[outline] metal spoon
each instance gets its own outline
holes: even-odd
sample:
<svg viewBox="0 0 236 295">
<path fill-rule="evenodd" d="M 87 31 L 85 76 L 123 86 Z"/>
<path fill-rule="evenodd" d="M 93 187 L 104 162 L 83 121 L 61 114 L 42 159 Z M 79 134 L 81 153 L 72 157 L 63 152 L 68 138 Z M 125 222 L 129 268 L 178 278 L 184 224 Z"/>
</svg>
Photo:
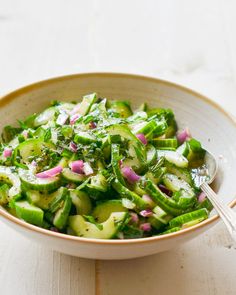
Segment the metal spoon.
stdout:
<svg viewBox="0 0 236 295">
<path fill-rule="evenodd" d="M 236 242 L 236 213 L 231 208 L 224 204 L 217 194 L 213 191 L 209 185 L 210 184 L 212 183 L 216 176 L 218 168 L 218 166 L 217 162 L 215 158 L 211 153 L 207 152 L 206 151 L 205 160 L 205 166 L 207 170 L 207 177 L 202 177 L 200 172 L 197 176 L 197 180 L 200 187 L 204 193 L 205 193 L 219 215 L 222 219 L 226 226 L 234 242 Z"/>
</svg>

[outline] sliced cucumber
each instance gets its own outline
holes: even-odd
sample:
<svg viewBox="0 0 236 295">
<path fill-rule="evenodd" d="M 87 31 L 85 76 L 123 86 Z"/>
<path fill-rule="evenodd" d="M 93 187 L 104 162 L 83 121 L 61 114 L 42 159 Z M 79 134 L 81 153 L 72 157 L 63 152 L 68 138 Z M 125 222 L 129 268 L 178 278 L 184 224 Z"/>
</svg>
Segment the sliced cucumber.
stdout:
<svg viewBox="0 0 236 295">
<path fill-rule="evenodd" d="M 76 173 L 70 170 L 72 169 L 69 168 L 64 168 L 61 175 L 62 175 L 62 179 L 63 178 L 67 181 L 75 183 L 79 183 L 83 182 L 86 178 L 85 175 Z"/>
<path fill-rule="evenodd" d="M 184 214 L 177 217 L 171 220 L 169 223 L 170 228 L 185 226 L 191 226 L 200 222 L 208 218 L 208 211 L 204 208 Z"/>
<path fill-rule="evenodd" d="M 95 93 L 90 94 L 85 96 L 83 96 L 83 100 L 82 101 L 79 105 L 78 110 L 77 108 L 76 113 L 80 114 L 81 116 L 85 116 L 90 110 L 92 106 L 97 100 L 97 94 Z"/>
<path fill-rule="evenodd" d="M 50 206 L 50 204 L 53 200 L 55 198 L 54 194 L 41 193 L 38 191 L 37 191 L 30 190 L 26 192 L 26 194 L 27 200 L 31 203 L 44 210 L 48 210 Z"/>
<path fill-rule="evenodd" d="M 133 159 L 127 159 L 126 161 L 131 163 L 126 163 L 137 169 L 141 169 L 146 163 L 146 151 L 144 146 L 140 141 L 129 129 L 126 125 L 120 125 L 116 124 L 106 128 L 106 132 L 107 131 L 109 135 L 119 135 L 123 138 L 129 141 L 129 153 L 132 158 Z"/>
<path fill-rule="evenodd" d="M 163 235 L 173 233 L 178 231 L 182 229 L 179 227 L 174 227 L 161 233 L 158 235 Z"/>
<path fill-rule="evenodd" d="M 192 186 L 193 184 L 193 179 L 191 174 L 189 170 L 185 168 L 176 167 L 176 166 L 166 161 L 165 165 L 168 173 L 176 175 L 179 178 L 185 181 L 190 185 Z"/>
<path fill-rule="evenodd" d="M 188 167 L 188 160 L 182 155 L 174 151 L 164 150 L 158 150 L 157 153 L 158 157 L 163 157 L 169 162 L 177 166 L 178 167 L 184 168 Z"/>
<path fill-rule="evenodd" d="M 69 225 L 70 227 L 78 236 L 88 238 L 107 239 L 111 239 L 116 236 L 127 217 L 127 212 L 113 212 L 110 216 L 105 222 L 101 223 L 101 230 L 94 224 L 86 221 L 81 215 L 70 216 L 69 219 Z"/>
<path fill-rule="evenodd" d="M 157 127 L 157 125 L 156 121 L 152 121 L 146 122 L 147 121 L 143 122 L 142 122 L 138 124 L 135 124 L 135 126 L 133 130 L 133 133 L 136 134 L 142 133 L 143 134 L 148 138 L 150 138 Z"/>
<path fill-rule="evenodd" d="M 20 179 L 22 183 L 24 190 L 28 190 L 28 189 L 40 191 L 46 191 L 46 192 L 55 190 L 56 189 L 60 186 L 61 182 L 59 177 L 41 178 L 37 178 L 30 170 L 20 169 L 19 168 L 19 173 Z"/>
<path fill-rule="evenodd" d="M 25 192 L 26 196 L 27 199 L 30 204 L 36 204 L 40 199 L 40 195 L 41 195 L 39 191 L 37 191 L 29 190 Z"/>
<path fill-rule="evenodd" d="M 139 111 L 137 112 L 128 118 L 127 117 L 127 122 L 132 124 L 132 123 L 136 122 L 137 125 L 137 122 L 142 121 L 147 119 L 147 113 L 144 111 Z"/>
<path fill-rule="evenodd" d="M 6 205 L 8 202 L 9 186 L 6 184 L 4 184 L 0 186 L 0 205 Z"/>
<path fill-rule="evenodd" d="M 58 190 L 51 194 L 52 198 L 52 200 L 49 205 L 49 211 L 53 213 L 55 213 L 58 209 L 62 207 L 62 204 L 66 197 L 68 193 L 68 189 L 64 187 L 60 187 Z"/>
<path fill-rule="evenodd" d="M 166 212 L 174 216 L 177 216 L 185 212 L 185 209 L 180 206 L 180 205 L 170 198 L 165 194 L 149 179 L 146 179 L 144 185 L 145 189 L 147 192 L 152 198 L 155 203 L 159 206 Z"/>
<path fill-rule="evenodd" d="M 119 145 L 117 144 L 112 144 L 111 147 L 111 162 L 113 170 L 114 173 L 117 179 L 124 185 L 125 185 L 125 181 L 121 172 L 120 167 L 119 160 L 120 162 Z"/>
<path fill-rule="evenodd" d="M 122 205 L 122 201 L 120 200 L 109 200 L 98 204 L 95 208 L 92 213 L 92 215 L 98 223 L 101 223 L 107 220 L 113 212 L 125 212 L 128 210 Z"/>
<path fill-rule="evenodd" d="M 137 207 L 138 209 L 143 210 L 141 209 L 146 209 L 148 206 L 148 204 L 137 194 L 130 190 L 124 186 L 116 179 L 112 182 L 112 184 L 113 188 L 119 193 L 122 198 L 126 198 L 133 202 Z"/>
<path fill-rule="evenodd" d="M 62 229 L 66 226 L 68 217 L 69 215 L 72 203 L 71 198 L 69 194 L 67 194 L 63 202 L 64 202 L 61 208 L 57 210 L 57 211 L 54 217 L 53 221 L 53 225 L 58 228 L 61 229 Z"/>
<path fill-rule="evenodd" d="M 70 194 L 72 201 L 73 204 L 76 208 L 77 214 L 80 215 L 89 215 L 91 211 L 92 207 L 92 204 L 90 199 L 88 195 L 84 192 L 76 190 L 70 190 Z"/>
<path fill-rule="evenodd" d="M 43 210 L 35 206 L 30 204 L 26 201 L 16 201 L 15 204 L 16 215 L 20 218 L 30 223 L 35 225 L 42 226 L 44 214 Z"/>
<path fill-rule="evenodd" d="M 159 207 L 158 207 L 160 212 L 156 213 L 155 213 L 150 217 L 148 218 L 148 222 L 150 222 L 152 226 L 153 227 L 157 230 L 159 230 L 161 229 L 168 224 L 168 223 L 172 218 L 173 217 L 169 214 L 168 214 Z"/>
<path fill-rule="evenodd" d="M 194 190 L 192 188 L 187 182 L 182 179 L 179 179 L 176 175 L 167 173 L 163 177 L 163 181 L 166 187 L 172 191 L 175 192 L 180 191 L 178 190 L 183 189 L 191 196 L 195 196 Z"/>
<path fill-rule="evenodd" d="M 176 153 L 177 152 L 185 157 L 187 157 L 189 153 L 189 146 L 187 142 L 184 142 L 183 144 L 176 149 Z"/>
<path fill-rule="evenodd" d="M 96 174 L 96 175 L 91 177 L 91 181 L 89 187 L 93 189 L 97 190 L 101 192 L 106 192 L 108 188 L 108 184 L 106 178 L 100 173 Z"/>
<path fill-rule="evenodd" d="M 109 110 L 110 109 L 119 114 L 121 118 L 127 118 L 133 114 L 129 103 L 125 101 L 114 101 L 110 102 Z"/>
<path fill-rule="evenodd" d="M 75 134 L 74 138 L 74 142 L 77 143 L 85 144 L 96 143 L 97 141 L 96 137 L 90 133 L 81 131 L 79 131 Z"/>
<path fill-rule="evenodd" d="M 63 102 L 55 107 L 58 109 L 61 113 L 61 111 L 64 112 L 69 113 L 75 106 L 75 104 L 73 103 Z"/>
<path fill-rule="evenodd" d="M 61 103 L 60 105 L 49 107 L 51 108 L 48 108 L 37 116 L 36 117 L 34 120 L 34 127 L 37 127 L 49 123 L 49 121 L 53 121 L 57 112 L 60 113 L 67 113 L 72 110 L 75 106 L 75 104 L 69 103 Z"/>
<path fill-rule="evenodd" d="M 148 222 L 152 225 L 151 226 L 157 230 L 159 230 L 165 226 L 168 222 L 167 222 L 163 219 L 162 221 L 161 218 L 157 217 L 156 214 L 153 214 L 152 216 L 148 218 Z"/>
<path fill-rule="evenodd" d="M 157 147 L 158 148 L 164 148 L 169 149 L 167 148 L 172 148 L 176 149 L 178 145 L 178 142 L 176 138 L 172 138 L 164 139 L 156 138 L 152 140 L 153 145 Z"/>
<path fill-rule="evenodd" d="M 187 156 L 187 158 L 190 163 L 191 168 L 195 168 L 200 166 L 204 164 L 204 160 L 206 152 L 206 150 L 202 148 L 201 143 L 195 139 L 191 138 L 187 143 L 189 148 L 189 152 Z"/>
<path fill-rule="evenodd" d="M 9 190 L 8 195 L 9 199 L 14 199 L 16 198 L 20 195 L 21 191 L 21 183 L 19 177 L 14 173 L 11 171 L 15 168 L 11 167 L 13 168 L 2 166 L 0 166 L 0 181 L 5 182 L 11 185 L 12 186 Z"/>
<path fill-rule="evenodd" d="M 48 148 L 54 148 L 54 145 L 47 143 L 44 142 L 40 139 L 29 139 L 19 144 L 15 149 L 13 155 L 13 164 L 22 168 L 27 168 L 27 164 L 32 161 L 35 156 L 37 158 L 42 155 L 42 153 L 43 149 Z M 31 160 L 31 161 L 28 160 L 32 159 Z"/>
<path fill-rule="evenodd" d="M 150 144 L 148 144 L 146 148 L 147 152 L 147 164 L 150 165 L 154 164 L 154 163 L 157 159 L 157 152 L 154 146 Z"/>
<path fill-rule="evenodd" d="M 37 116 L 34 121 L 34 126 L 36 127 L 46 124 L 50 121 L 54 119 L 56 111 L 56 107 L 51 107 L 49 108 L 48 108 Z"/>
</svg>

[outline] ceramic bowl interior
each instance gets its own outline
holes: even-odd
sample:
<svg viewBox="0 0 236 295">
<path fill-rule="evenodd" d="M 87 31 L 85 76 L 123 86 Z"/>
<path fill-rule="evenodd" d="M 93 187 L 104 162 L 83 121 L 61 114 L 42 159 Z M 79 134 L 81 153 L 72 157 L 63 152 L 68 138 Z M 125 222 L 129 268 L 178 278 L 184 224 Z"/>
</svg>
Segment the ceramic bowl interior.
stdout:
<svg viewBox="0 0 236 295">
<path fill-rule="evenodd" d="M 81 74 L 57 78 L 37 83 L 18 90 L 4 97 L 0 102 L 0 130 L 7 124 L 15 124 L 17 119 L 23 118 L 30 114 L 41 111 L 48 106 L 51 100 L 61 100 L 65 101 L 80 100 L 83 95 L 93 92 L 97 92 L 102 97 L 106 97 L 110 99 L 130 100 L 134 108 L 145 102 L 154 107 L 163 107 L 173 109 L 179 126 L 181 127 L 188 126 L 193 136 L 201 141 L 206 149 L 212 152 L 219 161 L 219 171 L 214 186 L 224 203 L 234 205 L 235 201 L 235 188 L 233 179 L 236 177 L 236 132 L 235 123 L 232 118 L 217 105 L 208 99 L 197 93 L 183 87 L 161 80 L 140 76 L 124 74 L 98 73 L 93 73 L 89 74 Z M 176 237 L 181 241 L 181 236 L 184 231 L 194 237 L 194 232 L 198 233 L 197 229 L 200 228 L 203 232 L 216 218 L 213 217 L 199 225 L 181 232 L 169 235 L 169 239 L 173 242 Z M 112 254 L 108 255 L 92 254 L 88 255 L 79 250 L 77 252 L 68 250 L 63 252 L 74 255 L 92 258 L 119 259 L 119 257 Z M 24 222 L 17 220 L 1 209 L 0 214 L 5 216 L 2 218 L 13 226 L 13 222 L 23 233 L 26 229 L 22 229 Z M 156 247 L 156 250 L 142 251 L 137 252 L 135 256 L 130 254 L 124 255 L 120 258 L 125 258 L 136 257 L 155 253 L 161 250 Z M 33 226 L 27 225 L 27 230 L 31 232 L 41 234 L 43 230 Z M 56 239 L 55 243 L 60 244 L 60 234 L 50 233 L 52 239 Z M 112 241 L 113 245 L 117 243 L 122 247 L 122 242 L 125 246 L 129 241 Z M 157 245 L 160 243 L 160 237 L 149 238 Z M 73 237 L 73 242 L 80 243 L 81 238 Z M 110 241 L 103 241 L 106 247 L 111 245 Z M 94 240 L 87 241 L 90 247 Z M 142 243 L 137 240 L 129 243 Z M 60 249 L 59 246 L 53 248 Z"/>
</svg>

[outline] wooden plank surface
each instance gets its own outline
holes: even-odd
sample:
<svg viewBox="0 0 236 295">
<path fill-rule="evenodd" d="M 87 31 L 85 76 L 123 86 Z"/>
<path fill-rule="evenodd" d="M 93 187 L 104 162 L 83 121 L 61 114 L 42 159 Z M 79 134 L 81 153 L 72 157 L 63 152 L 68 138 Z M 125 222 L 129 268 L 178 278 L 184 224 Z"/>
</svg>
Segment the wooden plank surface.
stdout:
<svg viewBox="0 0 236 295">
<path fill-rule="evenodd" d="M 235 84 L 236 72 L 236 21 L 235 17 L 236 5 L 235 1 L 207 0 L 196 1 L 192 0 L 167 1 L 155 0 L 146 1 L 76 0 L 43 0 L 39 1 L 21 0 L 0 0 L 0 95 L 28 83 L 54 76 L 79 72 L 98 71 L 111 71 L 130 72 L 155 76 L 171 80 L 186 85 L 211 97 L 236 116 L 236 88 Z M 111 295 L 126 294 L 184 294 L 236 295 L 236 255 L 224 226 L 220 223 L 202 236 L 172 251 L 140 259 L 124 261 L 95 261 L 76 258 L 54 252 L 25 239 L 1 223 L 0 228 L 0 295 L 57 294 Z"/>
</svg>

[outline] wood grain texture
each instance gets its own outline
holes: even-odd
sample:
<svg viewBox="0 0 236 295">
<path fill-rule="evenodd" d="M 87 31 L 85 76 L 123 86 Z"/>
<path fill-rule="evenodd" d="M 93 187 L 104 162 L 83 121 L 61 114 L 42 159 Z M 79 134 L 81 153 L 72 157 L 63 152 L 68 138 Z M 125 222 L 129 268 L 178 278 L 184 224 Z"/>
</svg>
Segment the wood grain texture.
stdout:
<svg viewBox="0 0 236 295">
<path fill-rule="evenodd" d="M 181 83 L 209 96 L 236 115 L 236 40 L 236 20 L 235 16 L 236 4 L 234 0 L 178 0 L 125 1 L 97 0 L 49 0 L 34 1 L 26 0 L 0 0 L 0 95 L 23 85 L 53 76 L 90 71 L 111 71 L 130 72 L 155 76 Z M 55 294 L 104 295 L 132 294 L 141 295 L 145 294 L 208 295 L 236 295 L 236 250 L 231 247 L 229 236 L 221 223 L 202 236 L 172 251 L 136 260 L 109 262 L 86 260 L 63 255 L 37 245 L 25 239 L 1 223 L 0 228 L 0 294 L 7 295 Z"/>
</svg>

